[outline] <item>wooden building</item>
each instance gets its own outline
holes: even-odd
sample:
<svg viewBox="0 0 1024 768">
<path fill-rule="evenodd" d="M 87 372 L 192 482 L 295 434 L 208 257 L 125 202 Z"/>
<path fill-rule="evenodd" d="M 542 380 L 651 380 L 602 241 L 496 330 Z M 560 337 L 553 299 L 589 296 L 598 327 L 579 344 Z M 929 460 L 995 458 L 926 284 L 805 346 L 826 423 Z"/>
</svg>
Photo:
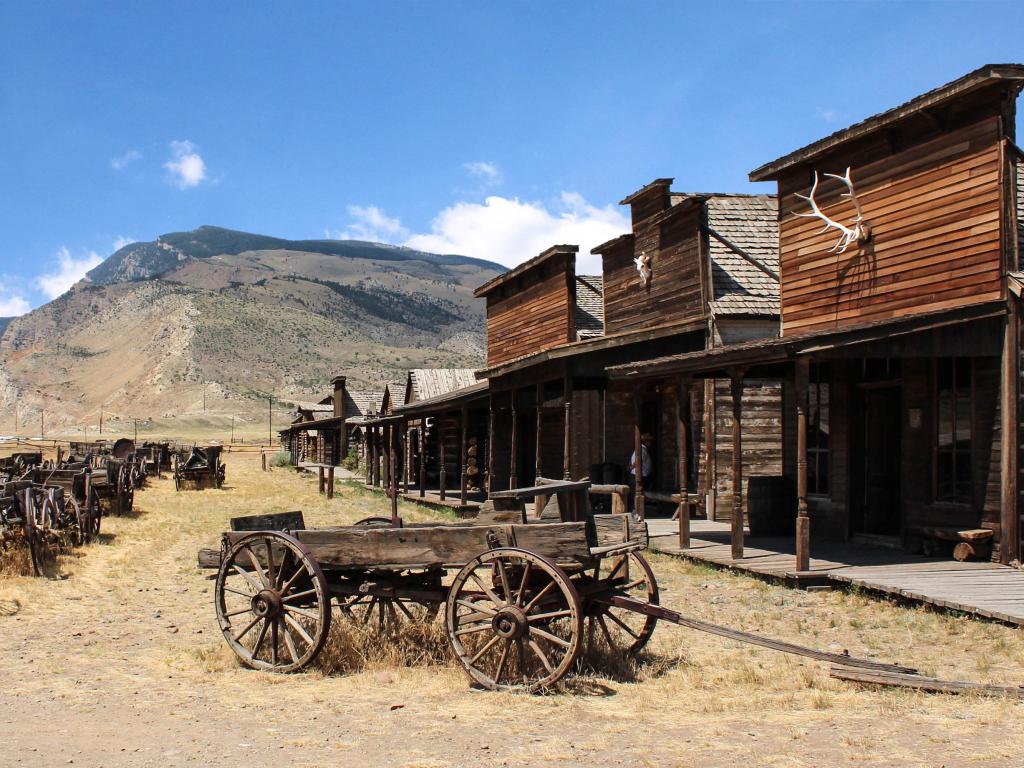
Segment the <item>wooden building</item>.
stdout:
<svg viewBox="0 0 1024 768">
<path fill-rule="evenodd" d="M 642 388 L 609 385 L 605 369 L 617 363 L 648 358 L 670 350 L 686 352 L 778 333 L 776 208 L 774 197 L 761 195 L 687 194 L 671 192 L 671 179 L 657 179 L 621 202 L 630 206 L 633 231 L 593 249 L 602 256 L 602 276 L 575 275 L 576 246 L 558 245 L 483 285 L 474 294 L 487 299 L 488 367 L 480 375 L 489 379 L 494 436 L 489 463 L 493 489 L 530 484 L 537 477 L 578 478 L 587 476 L 607 482 L 625 482 L 637 439 L 643 431 L 654 435 L 654 487 L 639 488 L 637 507 L 644 512 L 646 499 L 677 506 L 679 441 L 674 427 L 679 392 L 653 383 Z M 714 470 L 728 444 L 714 442 L 716 405 L 729 402 L 729 392 L 711 384 L 686 391 L 687 408 L 703 426 L 685 448 L 691 455 L 688 466 L 714 501 L 717 483 L 728 497 L 730 475 L 719 484 Z M 747 427 L 766 436 L 762 451 L 748 456 L 753 471 L 781 474 L 781 450 L 770 420 L 781 418 L 778 384 L 750 382 L 750 392 L 759 391 L 764 402 L 766 430 L 752 418 Z"/>
<path fill-rule="evenodd" d="M 985 556 L 991 539 L 993 557 L 1006 563 L 1020 556 L 1021 505 L 1018 492 L 1019 436 L 1019 258 L 1021 243 L 1021 153 L 1013 143 L 1016 99 L 1024 79 L 1024 66 L 988 66 L 753 170 L 750 180 L 778 182 L 781 320 L 779 339 L 625 365 L 610 370 L 613 379 L 631 387 L 667 376 L 685 382 L 727 375 L 736 387 L 752 378 L 778 380 L 783 388 L 783 471 L 796 493 L 788 526 L 796 528 L 798 568 L 806 568 L 811 535 L 893 542 L 914 550 L 965 537 L 978 544 L 973 556 Z M 743 528 L 733 528 L 733 557 L 742 556 Z M 744 466 L 733 464 L 734 484 L 743 485 Z M 734 410 L 741 416 L 748 403 L 745 389 Z"/>
<path fill-rule="evenodd" d="M 314 404 L 300 404 L 290 427 L 280 432 L 282 448 L 289 453 L 293 464 L 308 463 L 331 465 L 339 465 L 352 447 L 358 448 L 362 441 L 363 433 L 362 420 L 377 414 L 383 397 L 383 393 L 370 390 L 351 390 L 346 386 L 346 376 L 340 375 L 331 380 L 332 392 Z"/>
</svg>

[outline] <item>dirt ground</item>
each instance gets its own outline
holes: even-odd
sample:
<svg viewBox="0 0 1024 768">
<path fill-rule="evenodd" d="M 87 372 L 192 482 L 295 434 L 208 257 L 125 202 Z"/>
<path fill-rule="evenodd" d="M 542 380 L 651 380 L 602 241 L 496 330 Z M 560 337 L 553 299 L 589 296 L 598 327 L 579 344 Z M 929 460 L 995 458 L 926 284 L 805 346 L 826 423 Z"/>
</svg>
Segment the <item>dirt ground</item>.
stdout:
<svg viewBox="0 0 1024 768">
<path fill-rule="evenodd" d="M 216 626 L 209 575 L 195 568 L 196 549 L 213 545 L 231 515 L 302 509 L 309 525 L 337 524 L 386 511 L 386 500 L 345 484 L 331 503 L 317 494 L 315 480 L 282 468 L 264 474 L 253 455 L 229 454 L 225 490 L 175 493 L 171 479 L 156 480 L 136 495 L 135 515 L 105 519 L 102 540 L 62 560 L 63 579 L 3 578 L 0 586 L 0 766 L 294 766 L 396 766 L 418 768 L 491 765 L 788 766 L 876 765 L 975 766 L 1024 764 L 1024 703 L 863 688 L 829 679 L 826 665 L 670 626 L 658 627 L 649 656 L 633 674 L 612 679 L 586 675 L 555 695 L 531 696 L 473 691 L 461 670 L 443 663 L 417 669 L 377 662 L 354 674 L 326 676 L 313 672 L 284 677 L 245 670 L 236 665 Z M 912 665 L 942 677 L 1018 684 L 1024 680 L 1024 637 L 1019 630 L 916 608 L 890 605 L 857 593 L 795 591 L 661 557 L 653 558 L 666 605 L 689 614 L 811 645 Z M 406 516 L 422 519 L 424 512 L 403 507 Z"/>
</svg>

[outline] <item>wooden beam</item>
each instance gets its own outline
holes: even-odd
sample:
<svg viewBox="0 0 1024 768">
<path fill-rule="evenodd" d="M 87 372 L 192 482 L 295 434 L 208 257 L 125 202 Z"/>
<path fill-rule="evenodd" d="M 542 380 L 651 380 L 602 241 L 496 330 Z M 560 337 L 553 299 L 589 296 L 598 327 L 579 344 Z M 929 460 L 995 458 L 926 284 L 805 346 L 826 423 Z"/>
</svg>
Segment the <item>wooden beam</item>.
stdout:
<svg viewBox="0 0 1024 768">
<path fill-rule="evenodd" d="M 410 438 L 409 418 L 403 419 L 403 427 L 401 435 L 401 440 L 403 460 L 402 464 L 403 470 L 403 493 L 408 494 L 409 490 L 411 467 L 412 448 Z"/>
<path fill-rule="evenodd" d="M 543 418 L 543 401 L 544 387 L 543 382 L 537 382 L 535 393 L 536 403 L 536 424 L 535 447 L 535 478 L 543 476 L 542 463 L 542 440 Z"/>
<path fill-rule="evenodd" d="M 390 423 L 383 426 L 383 442 L 382 449 L 383 457 L 383 476 L 382 480 L 389 490 L 391 489 L 393 463 L 391 446 L 394 428 Z"/>
<path fill-rule="evenodd" d="M 388 453 L 389 457 L 388 466 L 389 470 L 388 477 L 388 494 L 390 498 L 391 507 L 392 525 L 399 528 L 398 503 L 398 484 L 396 446 L 396 425 L 388 425 Z"/>
<path fill-rule="evenodd" d="M 808 478 L 807 449 L 809 359 L 800 357 L 795 364 L 795 395 L 797 415 L 797 497 L 798 501 L 796 527 L 796 571 L 801 572 L 809 570 L 810 556 L 810 525 L 807 500 Z"/>
<path fill-rule="evenodd" d="M 439 451 L 439 494 L 442 501 L 446 500 L 446 457 L 444 433 L 445 423 L 445 414 L 441 413 L 437 418 L 437 423 L 436 436 L 438 441 Z"/>
<path fill-rule="evenodd" d="M 566 376 L 564 380 L 563 396 L 564 398 L 564 423 L 563 446 L 563 479 L 567 480 L 571 480 L 571 432 L 572 410 L 571 402 L 572 398 L 572 382 L 571 377 Z"/>
<path fill-rule="evenodd" d="M 730 386 L 732 405 L 732 498 L 731 531 L 731 555 L 734 560 L 742 559 L 744 555 L 744 536 L 742 452 L 742 396 L 744 372 L 740 369 L 730 370 Z"/>
<path fill-rule="evenodd" d="M 494 458 L 495 406 L 493 392 L 488 395 L 488 421 L 487 444 L 487 477 L 485 491 L 489 495 L 493 489 L 493 483 L 495 467 Z"/>
<path fill-rule="evenodd" d="M 335 480 L 335 469 L 334 465 L 330 465 L 327 471 L 327 499 L 333 499 L 335 487 L 334 488 Z"/>
<path fill-rule="evenodd" d="M 369 486 L 372 482 L 371 440 L 370 437 L 370 429 L 364 425 L 363 430 L 363 444 L 364 442 L 363 458 L 365 466 L 365 484 Z"/>
<path fill-rule="evenodd" d="M 516 406 L 516 391 L 512 389 L 511 396 L 511 434 L 510 447 L 511 451 L 510 464 L 510 489 L 518 486 L 518 412 Z"/>
<path fill-rule="evenodd" d="M 677 382 L 677 421 L 676 426 L 677 438 L 679 495 L 681 499 L 678 508 L 678 533 L 680 550 L 690 548 L 690 505 L 688 499 L 688 467 L 687 460 L 689 417 L 689 379 L 684 376 L 680 376 Z"/>
<path fill-rule="evenodd" d="M 418 475 L 418 491 L 421 498 L 425 496 L 426 474 L 426 440 L 425 436 L 426 426 L 426 417 L 424 416 L 419 420 L 418 435 L 419 454 Z"/>
<path fill-rule="evenodd" d="M 1019 299 L 1010 294 L 1007 298 L 1009 313 L 1004 322 L 1000 413 L 1001 423 L 1001 498 L 999 561 L 1005 564 L 1020 558 L 1020 520 L 1021 514 L 1018 487 L 1018 455 L 1019 447 L 1018 420 L 1019 342 Z"/>
<path fill-rule="evenodd" d="M 460 414 L 461 452 L 460 502 L 464 507 L 468 501 L 468 433 L 468 410 L 466 406 L 462 406 Z"/>
<path fill-rule="evenodd" d="M 643 492 L 642 459 L 642 452 L 641 405 L 640 392 L 634 392 L 634 446 L 633 463 L 634 493 L 634 506 L 636 513 L 641 520 L 645 520 L 645 508 Z"/>
</svg>

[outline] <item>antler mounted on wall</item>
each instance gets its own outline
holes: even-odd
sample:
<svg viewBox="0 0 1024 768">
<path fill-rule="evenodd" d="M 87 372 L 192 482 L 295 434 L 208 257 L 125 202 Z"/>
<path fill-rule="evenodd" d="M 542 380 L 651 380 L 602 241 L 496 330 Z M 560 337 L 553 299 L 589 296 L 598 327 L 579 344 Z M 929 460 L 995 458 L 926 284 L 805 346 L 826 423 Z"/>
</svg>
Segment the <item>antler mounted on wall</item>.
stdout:
<svg viewBox="0 0 1024 768">
<path fill-rule="evenodd" d="M 840 195 L 852 202 L 856 211 L 856 217 L 851 227 L 846 226 L 825 215 L 818 206 L 814 197 L 819 180 L 818 171 L 814 171 L 814 180 L 808 196 L 795 195 L 800 198 L 808 201 L 811 207 L 811 213 L 794 213 L 795 216 L 809 218 L 819 218 L 826 224 L 820 233 L 834 228 L 841 233 L 840 240 L 828 251 L 833 253 L 842 254 L 853 244 L 867 242 L 871 236 L 871 226 L 864 222 L 862 210 L 857 199 L 851 176 L 851 170 L 849 166 L 844 175 L 826 173 L 822 175 L 841 181 L 849 191 Z"/>
</svg>

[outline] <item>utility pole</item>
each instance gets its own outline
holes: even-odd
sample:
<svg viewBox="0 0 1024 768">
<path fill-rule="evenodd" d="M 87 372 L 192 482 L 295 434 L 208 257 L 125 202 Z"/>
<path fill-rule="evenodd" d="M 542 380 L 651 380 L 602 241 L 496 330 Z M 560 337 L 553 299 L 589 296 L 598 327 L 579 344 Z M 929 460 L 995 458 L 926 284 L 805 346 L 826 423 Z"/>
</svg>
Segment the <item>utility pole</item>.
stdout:
<svg viewBox="0 0 1024 768">
<path fill-rule="evenodd" d="M 138 438 L 138 421 L 137 419 L 133 419 L 134 425 L 134 441 L 137 446 Z"/>
<path fill-rule="evenodd" d="M 99 421 L 99 434 L 102 435 L 103 433 L 103 409 L 105 406 L 105 404 L 101 404 L 101 407 Z"/>
<path fill-rule="evenodd" d="M 230 444 L 233 444 L 234 440 L 234 432 L 235 420 L 235 416 L 231 416 L 231 431 Z"/>
<path fill-rule="evenodd" d="M 269 443 L 272 447 L 273 442 L 272 419 L 272 396 L 268 396 L 268 433 Z"/>
<path fill-rule="evenodd" d="M 40 436 L 41 438 L 45 436 L 44 410 L 41 409 L 40 414 Z"/>
<path fill-rule="evenodd" d="M 18 411 L 18 407 L 16 403 L 14 407 L 15 423 L 15 428 L 14 430 L 16 438 L 19 430 L 18 419 L 19 414 Z"/>
<path fill-rule="evenodd" d="M 203 393 L 203 412 L 205 413 L 207 409 L 207 392 L 208 382 L 204 382 Z"/>
</svg>

